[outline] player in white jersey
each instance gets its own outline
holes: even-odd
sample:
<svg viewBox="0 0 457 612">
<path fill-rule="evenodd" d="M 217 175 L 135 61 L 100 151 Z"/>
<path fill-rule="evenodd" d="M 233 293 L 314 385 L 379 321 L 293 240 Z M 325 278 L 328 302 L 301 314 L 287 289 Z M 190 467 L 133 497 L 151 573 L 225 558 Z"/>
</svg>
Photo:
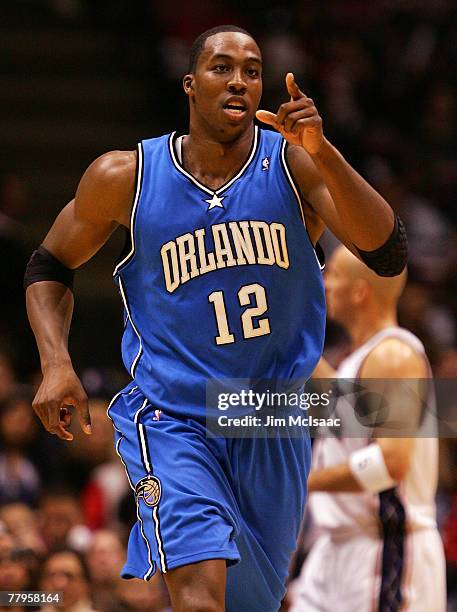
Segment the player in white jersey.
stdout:
<svg viewBox="0 0 457 612">
<path fill-rule="evenodd" d="M 389 419 L 404 421 L 406 415 L 412 430 L 417 429 L 415 437 L 389 438 L 376 436 L 354 437 L 323 436 L 316 440 L 313 453 L 313 465 L 309 480 L 310 497 L 308 507 L 317 536 L 298 579 L 290 586 L 291 612 L 361 612 L 406 610 L 416 612 L 443 612 L 445 608 L 445 565 L 441 540 L 436 525 L 434 500 L 437 482 L 438 458 L 438 439 L 419 434 L 426 427 L 429 436 L 433 392 L 428 384 L 427 410 L 420 416 L 421 406 L 391 406 Z M 326 277 L 326 291 L 329 316 L 343 325 L 349 334 L 353 350 L 336 371 L 322 358 L 314 374 L 315 378 L 362 379 L 427 379 L 432 375 L 422 342 L 410 332 L 398 326 L 396 312 L 397 303 L 404 286 L 406 275 L 390 278 L 378 278 L 346 249 L 341 246 L 330 259 Z M 343 431 L 349 431 L 358 417 L 342 397 L 335 408 L 342 417 Z"/>
</svg>

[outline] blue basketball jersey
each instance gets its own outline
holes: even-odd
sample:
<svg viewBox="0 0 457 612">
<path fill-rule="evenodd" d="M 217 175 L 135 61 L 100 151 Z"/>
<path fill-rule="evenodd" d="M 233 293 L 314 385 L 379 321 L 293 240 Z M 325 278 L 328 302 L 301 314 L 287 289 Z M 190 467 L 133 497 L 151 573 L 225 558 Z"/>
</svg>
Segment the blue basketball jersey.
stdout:
<svg viewBox="0 0 457 612">
<path fill-rule="evenodd" d="M 176 134 L 145 140 L 138 145 L 137 185 L 131 220 L 131 250 L 115 269 L 115 276 L 125 308 L 125 329 L 122 342 L 123 362 L 138 386 L 153 405 L 171 415 L 201 418 L 205 416 L 206 383 L 208 379 L 240 378 L 294 380 L 310 377 L 322 352 L 325 324 L 325 300 L 320 266 L 305 227 L 297 190 L 293 183 L 285 158 L 286 143 L 279 134 L 256 127 L 252 147 L 247 160 L 237 175 L 217 190 L 207 188 L 186 171 L 180 163 L 175 148 Z"/>
</svg>

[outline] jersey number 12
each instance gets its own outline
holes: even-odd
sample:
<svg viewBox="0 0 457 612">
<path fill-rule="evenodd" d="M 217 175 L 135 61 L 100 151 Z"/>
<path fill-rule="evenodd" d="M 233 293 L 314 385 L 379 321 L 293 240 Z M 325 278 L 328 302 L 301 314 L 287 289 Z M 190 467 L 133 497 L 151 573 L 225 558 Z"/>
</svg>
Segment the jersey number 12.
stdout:
<svg viewBox="0 0 457 612">
<path fill-rule="evenodd" d="M 265 313 L 268 308 L 265 288 L 258 283 L 242 286 L 238 292 L 238 300 L 241 307 L 246 306 L 251 306 L 245 309 L 241 316 L 242 327 L 243 331 L 243 337 L 247 339 L 269 334 L 270 332 L 270 323 L 267 317 L 257 320 L 257 325 L 254 326 L 253 318 L 258 317 Z M 211 293 L 208 297 L 208 301 L 213 304 L 216 320 L 218 330 L 218 334 L 215 338 L 217 346 L 236 342 L 234 334 L 230 332 L 223 291 L 219 290 Z M 254 296 L 254 303 L 252 305 L 251 296 Z"/>
</svg>

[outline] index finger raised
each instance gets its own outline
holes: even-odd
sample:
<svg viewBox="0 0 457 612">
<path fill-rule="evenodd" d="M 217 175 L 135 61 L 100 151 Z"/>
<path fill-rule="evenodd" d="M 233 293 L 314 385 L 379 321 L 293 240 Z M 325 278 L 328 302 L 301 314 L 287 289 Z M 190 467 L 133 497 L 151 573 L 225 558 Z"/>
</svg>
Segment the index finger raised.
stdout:
<svg viewBox="0 0 457 612">
<path fill-rule="evenodd" d="M 294 73 L 288 72 L 285 79 L 287 90 L 292 100 L 297 100 L 305 96 L 301 91 L 295 81 Z"/>
</svg>

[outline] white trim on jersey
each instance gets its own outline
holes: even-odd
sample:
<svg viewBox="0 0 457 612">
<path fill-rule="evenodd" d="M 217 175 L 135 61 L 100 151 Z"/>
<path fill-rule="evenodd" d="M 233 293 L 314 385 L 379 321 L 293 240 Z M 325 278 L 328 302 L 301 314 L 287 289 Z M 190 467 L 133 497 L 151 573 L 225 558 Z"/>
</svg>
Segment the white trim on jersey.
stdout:
<svg viewBox="0 0 457 612">
<path fill-rule="evenodd" d="M 154 562 L 152 558 L 152 555 L 149 543 L 144 531 L 144 527 L 142 519 L 139 510 L 139 505 L 137 501 L 136 506 L 136 511 L 137 517 L 140 523 L 140 530 L 143 538 L 146 543 L 148 552 L 148 556 L 149 568 L 147 572 L 143 576 L 143 581 L 147 581 L 154 572 Z"/>
<path fill-rule="evenodd" d="M 153 516 L 155 528 L 155 532 L 158 548 L 158 550 L 161 562 L 161 570 L 163 574 L 168 572 L 167 567 L 163 550 L 163 544 L 160 532 L 160 523 L 158 513 L 158 506 L 155 506 L 153 510 Z"/>
<path fill-rule="evenodd" d="M 289 182 L 298 204 L 303 223 L 307 232 L 307 229 L 305 217 L 303 211 L 301 199 L 299 192 L 296 185 L 291 173 L 287 162 L 285 153 L 287 144 L 287 142 L 284 138 L 281 147 L 281 159 L 284 171 Z M 324 270 L 325 266 L 321 264 L 318 257 L 313 245 L 311 243 L 317 262 L 321 271 Z"/>
<path fill-rule="evenodd" d="M 110 420 L 115 430 L 123 437 L 122 431 L 118 429 L 112 417 L 111 418 L 110 410 L 113 405 L 117 399 L 119 397 L 124 394 L 123 389 L 116 394 L 114 396 L 110 402 L 107 408 L 106 413 L 107 416 Z M 124 466 L 130 487 L 134 490 L 134 486 L 131 480 L 125 463 L 123 459 L 118 450 L 119 445 L 121 437 L 116 444 L 115 450 Z M 135 386 L 126 394 L 129 395 L 139 388 Z"/>
<path fill-rule="evenodd" d="M 237 174 L 226 183 L 216 190 L 213 190 L 204 185 L 191 174 L 184 169 L 177 159 L 173 144 L 176 133 L 175 131 L 170 135 L 169 142 L 169 148 L 172 161 L 178 171 L 180 172 L 199 188 L 206 193 L 210 194 L 211 196 L 220 194 L 231 186 L 246 170 L 255 156 L 258 148 L 258 144 L 260 140 L 259 135 L 259 130 L 258 126 L 254 126 L 254 136 L 250 152 L 246 161 Z"/>
<path fill-rule="evenodd" d="M 141 406 L 134 415 L 134 421 L 138 429 L 142 455 L 143 464 L 148 474 L 152 474 L 153 472 L 147 448 L 144 430 L 144 426 L 139 419 L 141 413 L 148 403 L 148 399 L 146 398 Z M 153 510 L 153 517 L 155 529 L 155 536 L 156 536 L 158 552 L 160 557 L 162 574 L 167 572 L 167 568 L 160 531 L 160 525 L 157 506 L 155 506 Z"/>
<path fill-rule="evenodd" d="M 285 153 L 287 142 L 284 138 L 281 147 L 281 158 L 283 165 L 284 171 L 296 198 L 303 223 L 306 229 L 306 222 L 305 217 L 303 211 L 301 199 L 297 188 L 290 172 Z"/>
<path fill-rule="evenodd" d="M 119 457 L 120 458 L 125 470 L 127 478 L 129 482 L 129 486 L 130 486 L 132 490 L 135 490 L 129 474 L 127 468 L 126 464 L 121 454 L 119 449 L 120 445 L 120 443 L 124 437 L 121 433 L 115 447 L 116 452 Z"/>
<path fill-rule="evenodd" d="M 149 566 L 147 571 L 143 576 L 143 580 L 147 581 L 154 571 L 154 563 L 149 542 L 145 534 L 143 521 L 140 514 L 139 509 L 139 505 L 135 495 L 133 496 L 135 497 L 136 513 L 137 517 L 140 524 L 140 531 L 144 540 L 145 541 L 148 553 L 148 560 Z M 135 488 L 132 483 L 130 477 L 126 464 L 124 460 L 120 451 L 120 443 L 124 438 L 122 433 L 116 445 L 116 451 L 122 463 L 131 487 L 135 494 Z"/>
<path fill-rule="evenodd" d="M 119 277 L 119 284 L 120 292 L 126 313 L 134 331 L 138 338 L 139 342 L 139 349 L 130 367 L 130 373 L 133 379 L 134 377 L 135 369 L 138 362 L 142 354 L 143 350 L 142 340 L 140 335 L 132 319 L 129 308 L 122 279 L 123 278 Z"/>
<path fill-rule="evenodd" d="M 120 268 L 124 266 L 133 257 L 135 250 L 134 232 L 136 213 L 141 191 L 142 180 L 143 176 L 143 149 L 141 141 L 137 146 L 137 167 L 136 186 L 130 221 L 130 251 L 116 266 L 113 273 L 113 277 L 119 272 Z"/>
<path fill-rule="evenodd" d="M 120 443 L 124 438 L 123 434 L 116 426 L 109 412 L 111 407 L 119 396 L 123 395 L 123 391 L 119 391 L 113 398 L 107 408 L 106 414 L 113 424 L 114 429 L 120 434 L 120 436 L 115 446 L 115 450 L 123 465 L 130 487 L 135 494 L 135 488 L 132 481 L 125 461 L 120 451 Z M 148 553 L 148 560 L 149 566 L 147 571 L 143 576 L 143 580 L 147 581 L 154 572 L 154 563 L 149 543 L 144 531 L 144 526 L 139 510 L 139 505 L 136 496 L 134 494 L 136 505 L 136 513 L 140 526 L 140 530 L 147 547 Z M 139 388 L 136 386 L 129 391 L 128 395 Z"/>
<path fill-rule="evenodd" d="M 107 408 L 106 413 L 108 417 L 111 421 L 113 425 L 114 429 L 120 433 L 122 433 L 116 426 L 110 414 L 110 410 L 112 406 L 119 396 L 123 395 L 124 394 L 124 390 L 122 390 L 117 393 L 114 396 L 110 402 Z M 138 386 L 134 386 L 126 395 L 129 395 L 138 389 Z"/>
<path fill-rule="evenodd" d="M 148 474 L 151 472 L 151 468 L 147 452 L 146 445 L 144 437 L 144 428 L 143 424 L 138 421 L 139 415 L 146 406 L 149 400 L 146 398 L 143 403 L 141 407 L 139 408 L 135 414 L 134 419 L 135 424 L 137 425 L 139 430 L 141 447 L 143 463 Z"/>
</svg>

